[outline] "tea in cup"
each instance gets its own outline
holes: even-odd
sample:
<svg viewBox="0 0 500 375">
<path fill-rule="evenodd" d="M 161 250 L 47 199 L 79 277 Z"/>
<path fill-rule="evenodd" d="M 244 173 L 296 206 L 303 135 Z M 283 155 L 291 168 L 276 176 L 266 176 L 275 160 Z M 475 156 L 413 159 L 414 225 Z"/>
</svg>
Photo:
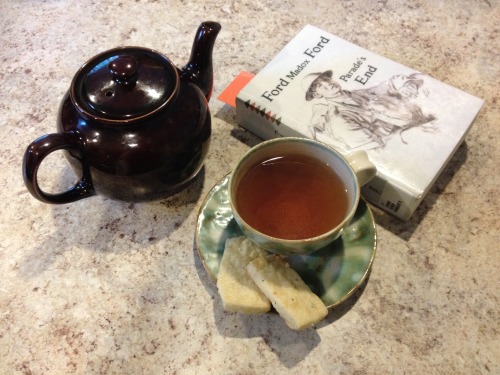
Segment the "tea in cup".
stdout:
<svg viewBox="0 0 500 375">
<path fill-rule="evenodd" d="M 354 215 L 360 198 L 360 188 L 375 175 L 376 169 L 363 150 L 345 157 L 327 145 L 314 140 L 296 137 L 285 137 L 266 141 L 254 147 L 238 162 L 231 175 L 229 183 L 229 199 L 235 220 L 248 238 L 263 248 L 273 253 L 292 254 L 307 254 L 324 247 L 339 237 Z"/>
</svg>

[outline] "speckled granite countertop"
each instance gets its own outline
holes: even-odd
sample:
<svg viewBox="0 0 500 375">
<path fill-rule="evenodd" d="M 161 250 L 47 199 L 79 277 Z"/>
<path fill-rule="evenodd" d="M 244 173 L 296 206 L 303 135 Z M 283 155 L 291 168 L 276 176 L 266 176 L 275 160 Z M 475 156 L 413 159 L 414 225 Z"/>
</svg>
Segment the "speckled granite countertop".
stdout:
<svg viewBox="0 0 500 375">
<path fill-rule="evenodd" d="M 446 0 L 370 1 L 201 1 L 112 0 L 108 1 L 0 1 L 0 205 L 0 374 L 444 374 L 500 374 L 499 258 L 499 106 L 499 6 L 497 1 Z M 355 43 L 418 69 L 487 101 L 467 138 L 412 219 L 405 223 L 373 209 L 378 228 L 378 252 L 370 277 L 354 296 L 333 311 L 316 328 L 300 332 L 290 331 L 277 315 L 245 316 L 223 312 L 216 288 L 197 256 L 194 238 L 198 209 L 209 190 L 258 139 L 235 125 L 234 111 L 216 98 L 241 70 L 257 72 L 308 22 Z M 38 136 L 54 131 L 58 105 L 73 76 L 82 63 L 99 52 L 120 45 L 140 45 L 159 49 L 181 67 L 187 60 L 197 24 L 208 19 L 219 21 L 224 26 L 216 43 L 214 61 L 216 79 L 211 107 L 213 116 L 212 145 L 203 173 L 191 188 L 173 197 L 152 203 L 128 204 L 95 197 L 68 205 L 50 206 L 33 199 L 22 182 L 21 163 L 25 147 Z M 46 160 L 46 185 L 56 190 L 71 181 L 72 173 L 58 153 Z"/>
</svg>

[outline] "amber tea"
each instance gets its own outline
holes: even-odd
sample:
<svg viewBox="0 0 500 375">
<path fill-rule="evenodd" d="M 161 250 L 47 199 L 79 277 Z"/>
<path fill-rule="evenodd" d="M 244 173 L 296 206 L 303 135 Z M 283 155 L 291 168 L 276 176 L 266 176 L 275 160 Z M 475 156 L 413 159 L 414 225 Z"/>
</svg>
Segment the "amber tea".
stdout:
<svg viewBox="0 0 500 375">
<path fill-rule="evenodd" d="M 346 216 L 348 208 L 348 198 L 345 184 L 330 166 L 311 156 L 300 154 L 285 154 L 262 161 L 251 167 L 242 177 L 238 185 L 236 193 L 236 205 L 241 216 L 248 224 L 264 234 L 282 239 L 295 240 L 310 238 L 321 235 L 335 228 Z"/>
</svg>

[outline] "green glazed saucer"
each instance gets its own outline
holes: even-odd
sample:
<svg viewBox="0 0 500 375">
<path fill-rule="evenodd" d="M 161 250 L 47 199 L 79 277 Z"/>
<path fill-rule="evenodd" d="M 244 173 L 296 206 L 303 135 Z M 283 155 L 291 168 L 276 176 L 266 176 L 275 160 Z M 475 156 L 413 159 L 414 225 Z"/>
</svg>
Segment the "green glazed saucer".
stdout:
<svg viewBox="0 0 500 375">
<path fill-rule="evenodd" d="M 342 236 L 326 247 L 308 255 L 298 255 L 288 256 L 287 260 L 309 286 L 313 292 L 319 296 L 328 308 L 338 305 L 349 297 L 363 282 L 368 274 L 376 253 L 376 231 L 373 216 L 365 201 L 361 200 L 352 222 L 345 230 Z M 229 174 L 214 186 L 205 199 L 199 211 L 196 231 L 196 243 L 198 254 L 206 270 L 212 279 L 216 281 L 226 239 L 243 235 L 233 217 L 228 198 L 228 188 Z"/>
</svg>

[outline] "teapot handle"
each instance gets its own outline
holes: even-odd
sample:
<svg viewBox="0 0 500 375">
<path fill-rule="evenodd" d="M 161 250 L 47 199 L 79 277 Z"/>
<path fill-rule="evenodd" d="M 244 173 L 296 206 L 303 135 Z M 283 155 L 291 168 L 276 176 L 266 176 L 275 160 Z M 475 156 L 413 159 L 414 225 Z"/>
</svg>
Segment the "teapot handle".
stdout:
<svg viewBox="0 0 500 375">
<path fill-rule="evenodd" d="M 63 149 L 72 149 L 82 151 L 83 144 L 76 132 L 69 132 L 67 133 L 54 133 L 42 136 L 31 143 L 26 150 L 23 160 L 23 176 L 25 184 L 31 194 L 40 201 L 53 204 L 60 204 L 69 203 L 92 196 L 96 194 L 93 186 L 88 166 L 83 157 L 82 164 L 83 176 L 75 185 L 65 192 L 54 194 L 45 193 L 39 186 L 37 178 L 38 169 L 45 157 L 55 151 Z"/>
</svg>

